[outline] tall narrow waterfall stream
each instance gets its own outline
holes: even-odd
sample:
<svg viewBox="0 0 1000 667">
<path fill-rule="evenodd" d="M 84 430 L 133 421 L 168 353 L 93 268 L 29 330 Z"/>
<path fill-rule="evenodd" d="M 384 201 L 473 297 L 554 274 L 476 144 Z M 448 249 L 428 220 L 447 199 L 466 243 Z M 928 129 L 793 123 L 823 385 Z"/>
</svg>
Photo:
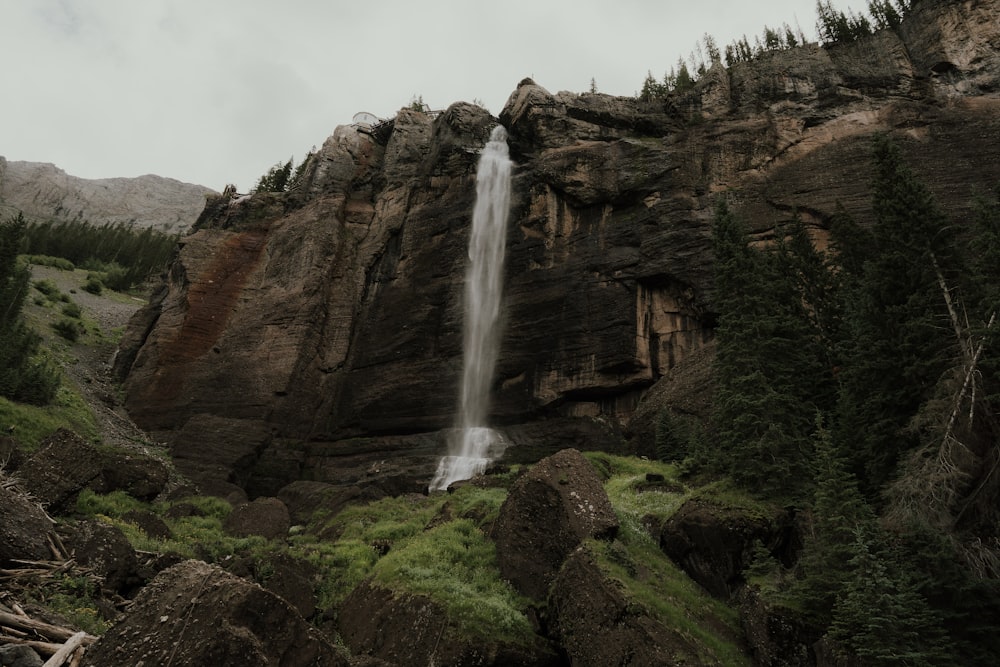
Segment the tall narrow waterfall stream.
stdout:
<svg viewBox="0 0 1000 667">
<path fill-rule="evenodd" d="M 470 478 L 484 470 L 491 460 L 500 455 L 504 446 L 502 437 L 486 425 L 490 398 L 490 390 L 500 343 L 500 318 L 506 226 L 509 211 L 511 171 L 506 130 L 498 125 L 492 132 L 479 160 L 476 177 L 477 191 L 468 250 L 469 258 L 464 294 L 464 355 L 458 430 L 449 443 L 449 454 L 442 458 L 430 486 L 431 490 L 444 489 L 452 482 Z"/>
</svg>

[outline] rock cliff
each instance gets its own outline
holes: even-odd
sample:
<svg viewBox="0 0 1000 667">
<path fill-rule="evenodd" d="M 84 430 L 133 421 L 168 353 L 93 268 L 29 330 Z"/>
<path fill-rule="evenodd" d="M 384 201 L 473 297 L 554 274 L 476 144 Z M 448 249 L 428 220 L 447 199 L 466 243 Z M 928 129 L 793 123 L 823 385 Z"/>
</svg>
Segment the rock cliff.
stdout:
<svg viewBox="0 0 1000 667">
<path fill-rule="evenodd" d="M 496 380 L 493 420 L 512 442 L 512 457 L 570 446 L 615 446 L 643 394 L 712 339 L 713 309 L 710 227 L 714 201 L 723 194 L 761 239 L 798 213 L 821 244 L 831 216 L 841 206 L 863 222 L 869 219 L 868 170 L 870 138 L 875 132 L 891 132 L 943 208 L 961 222 L 976 194 L 1000 181 L 1000 10 L 994 1 L 922 3 L 899 31 L 883 31 L 859 42 L 826 48 L 814 45 L 765 54 L 754 61 L 710 70 L 692 92 L 653 102 L 595 94 L 551 93 L 528 78 L 518 85 L 497 120 L 477 106 L 458 102 L 438 116 L 402 109 L 387 136 L 349 125 L 335 130 L 288 193 L 211 198 L 157 295 L 129 327 L 116 360 L 135 422 L 170 442 L 179 465 L 208 488 L 225 493 L 234 483 L 254 494 L 272 494 L 294 478 L 409 488 L 429 479 L 453 422 L 461 360 L 461 288 L 478 153 L 497 121 L 508 129 L 515 170 L 505 285 L 505 333 Z"/>
<path fill-rule="evenodd" d="M 140 227 L 149 227 L 169 233 L 185 232 L 191 227 L 205 206 L 206 196 L 215 193 L 211 189 L 150 174 L 132 178 L 83 179 L 71 175 L 52 164 L 8 160 L 0 155 L 0 212 L 21 211 L 29 221 L 87 221 L 96 225 L 123 223 Z"/>
</svg>

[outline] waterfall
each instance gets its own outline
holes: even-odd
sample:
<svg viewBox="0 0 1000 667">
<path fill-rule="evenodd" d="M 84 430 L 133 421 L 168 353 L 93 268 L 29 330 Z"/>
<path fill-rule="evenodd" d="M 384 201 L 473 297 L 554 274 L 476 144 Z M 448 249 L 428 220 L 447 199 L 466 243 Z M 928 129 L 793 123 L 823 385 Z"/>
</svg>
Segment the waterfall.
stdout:
<svg viewBox="0 0 1000 667">
<path fill-rule="evenodd" d="M 449 454 L 441 459 L 435 476 L 430 485 L 431 490 L 444 489 L 452 482 L 470 478 L 482 472 L 489 462 L 501 454 L 505 445 L 500 435 L 486 426 L 492 380 L 500 343 L 500 319 L 506 227 L 509 209 L 511 164 L 508 151 L 506 130 L 498 125 L 492 132 L 479 160 L 476 177 L 476 197 L 468 249 L 469 261 L 465 281 L 464 298 L 463 371 L 460 398 L 458 428 L 449 443 Z"/>
</svg>

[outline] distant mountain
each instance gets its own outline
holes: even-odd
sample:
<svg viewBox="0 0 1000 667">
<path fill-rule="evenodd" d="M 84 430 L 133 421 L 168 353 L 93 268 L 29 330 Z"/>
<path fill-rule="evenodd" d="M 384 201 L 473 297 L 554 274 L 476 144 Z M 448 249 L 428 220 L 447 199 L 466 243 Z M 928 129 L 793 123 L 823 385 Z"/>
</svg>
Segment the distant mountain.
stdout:
<svg viewBox="0 0 1000 667">
<path fill-rule="evenodd" d="M 70 175 L 53 164 L 21 161 L 9 161 L 0 155 L 0 216 L 20 210 L 29 221 L 72 220 L 88 221 L 95 225 L 125 223 L 141 227 L 150 227 L 170 233 L 187 231 L 205 207 L 206 196 L 215 192 L 209 188 L 155 175 L 147 175 L 131 178 L 84 179 Z"/>
</svg>

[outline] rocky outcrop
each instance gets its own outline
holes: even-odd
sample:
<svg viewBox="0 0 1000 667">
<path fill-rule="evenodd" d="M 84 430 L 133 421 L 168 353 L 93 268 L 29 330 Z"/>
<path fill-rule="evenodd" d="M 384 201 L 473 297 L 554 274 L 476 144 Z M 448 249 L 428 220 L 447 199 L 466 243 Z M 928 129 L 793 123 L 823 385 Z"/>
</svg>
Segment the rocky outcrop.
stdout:
<svg viewBox="0 0 1000 667">
<path fill-rule="evenodd" d="M 124 224 L 141 228 L 151 228 L 168 233 L 182 233 L 190 229 L 205 206 L 206 196 L 214 193 L 212 189 L 153 175 L 125 178 L 89 179 L 74 177 L 52 164 L 8 160 L 0 155 L 0 213 L 21 211 L 28 221 L 46 222 L 86 221 L 95 225 Z"/>
<path fill-rule="evenodd" d="M 786 561 L 793 560 L 790 556 L 800 544 L 790 511 L 776 509 L 768 513 L 758 508 L 724 506 L 705 500 L 693 499 L 687 501 L 663 525 L 659 532 L 660 549 L 683 569 L 694 580 L 714 596 L 727 600 L 744 583 L 743 572 L 750 563 L 755 543 L 759 541 L 770 554 L 784 557 Z"/>
<path fill-rule="evenodd" d="M 121 619 L 87 650 L 83 663 L 88 667 L 104 667 L 108 665 L 173 664 L 182 665 L 244 665 L 260 667 L 328 667 L 345 666 L 349 663 L 331 644 L 305 622 L 287 602 L 256 585 L 200 561 L 186 561 L 162 572 L 140 592 Z"/>
<path fill-rule="evenodd" d="M 682 632 L 659 621 L 628 597 L 614 581 L 604 574 L 587 546 L 581 546 L 572 553 L 559 573 L 548 601 L 552 633 L 566 652 L 573 667 L 601 667 L 607 665 L 710 665 L 719 664 L 715 657 L 704 655 L 700 645 Z"/>
<path fill-rule="evenodd" d="M 546 456 L 557 430 L 587 431 L 589 444 L 613 449 L 620 441 L 616 428 L 632 414 L 640 398 L 682 361 L 707 346 L 714 326 L 710 229 L 714 201 L 723 193 L 762 241 L 779 224 L 800 215 L 819 244 L 838 206 L 864 222 L 870 219 L 867 166 L 872 133 L 890 131 L 917 172 L 956 220 L 962 220 L 977 192 L 1000 179 L 1000 167 L 990 150 L 1000 143 L 999 13 L 994 2 L 921 3 L 901 30 L 830 48 L 808 45 L 709 72 L 691 92 L 654 103 L 597 94 L 551 93 L 530 79 L 520 83 L 497 120 L 476 106 L 458 103 L 436 117 L 410 109 L 399 112 L 386 142 L 355 127 L 340 127 L 311 160 L 290 193 L 213 198 L 184 244 L 164 286 L 124 338 L 117 371 L 125 378 L 127 407 L 136 422 L 173 446 L 180 468 L 221 493 L 231 484 L 272 496 L 288 481 L 305 478 L 342 485 L 369 483 L 396 491 L 416 490 L 430 478 L 452 425 L 461 356 L 460 292 L 473 199 L 476 155 L 496 122 L 507 126 L 515 169 L 505 283 L 505 333 L 494 389 L 493 422 L 521 446 Z"/>
<path fill-rule="evenodd" d="M 169 474 L 166 464 L 154 457 L 123 450 L 105 448 L 101 450 L 72 431 L 60 429 L 40 442 L 39 447 L 18 470 L 18 475 L 41 504 L 51 511 L 64 511 L 69 509 L 82 489 L 88 488 L 98 493 L 108 493 L 118 490 L 124 491 L 138 499 L 151 500 L 160 494 L 167 485 Z"/>
<path fill-rule="evenodd" d="M 533 646 L 519 646 L 506 643 L 487 636 L 473 639 L 458 637 L 448 629 L 452 623 L 444 609 L 426 597 L 391 591 L 365 580 L 344 601 L 340 609 L 338 630 L 342 639 L 355 655 L 374 657 L 389 665 L 436 665 L 444 667 L 460 667 L 468 665 L 487 667 L 555 667 L 561 664 L 553 650 L 539 639 Z"/>
<path fill-rule="evenodd" d="M 590 538 L 613 539 L 619 527 L 619 522 L 594 468 L 577 450 L 568 449 L 542 460 L 514 484 L 502 506 L 491 535 L 497 545 L 497 558 L 501 573 L 520 593 L 542 602 L 548 594 L 550 585 L 566 559 L 583 540 Z"/>
</svg>

